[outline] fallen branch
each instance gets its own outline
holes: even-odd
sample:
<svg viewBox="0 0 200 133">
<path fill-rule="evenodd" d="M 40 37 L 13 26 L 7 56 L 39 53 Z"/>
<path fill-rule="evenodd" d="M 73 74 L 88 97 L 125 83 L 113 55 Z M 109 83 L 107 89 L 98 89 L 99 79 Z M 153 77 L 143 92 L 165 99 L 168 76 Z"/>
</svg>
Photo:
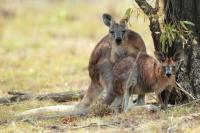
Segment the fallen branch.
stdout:
<svg viewBox="0 0 200 133">
<path fill-rule="evenodd" d="M 180 84 L 176 82 L 177 87 L 178 85 L 178 89 L 179 89 L 185 94 L 191 98 L 193 99 L 191 100 L 195 100 L 195 97 L 193 96 L 183 88 Z"/>
<path fill-rule="evenodd" d="M 7 105 L 28 100 L 52 100 L 58 102 L 65 102 L 75 100 L 81 99 L 84 95 L 85 92 L 83 91 L 69 91 L 67 92 L 54 93 L 44 94 L 35 94 L 31 93 L 17 92 L 8 92 L 9 95 L 13 95 L 10 97 L 8 97 L 0 98 L 0 105 Z"/>
<path fill-rule="evenodd" d="M 46 128 L 54 131 L 51 132 L 55 131 L 54 132 L 56 131 L 57 132 L 67 132 L 65 131 L 69 128 L 65 125 L 50 125 L 52 126 L 47 126 L 45 127 L 41 126 L 41 128 Z"/>
<path fill-rule="evenodd" d="M 70 128 L 71 130 L 75 130 L 83 128 L 97 127 L 109 127 L 113 128 L 117 127 L 111 124 L 101 124 L 93 123 L 89 123 L 91 124 L 81 126 L 77 126 L 77 127 Z"/>
<path fill-rule="evenodd" d="M 181 107 L 188 106 L 193 104 L 198 103 L 200 102 L 200 99 L 195 99 L 197 100 L 194 100 L 190 102 L 176 106 L 173 107 Z"/>
</svg>

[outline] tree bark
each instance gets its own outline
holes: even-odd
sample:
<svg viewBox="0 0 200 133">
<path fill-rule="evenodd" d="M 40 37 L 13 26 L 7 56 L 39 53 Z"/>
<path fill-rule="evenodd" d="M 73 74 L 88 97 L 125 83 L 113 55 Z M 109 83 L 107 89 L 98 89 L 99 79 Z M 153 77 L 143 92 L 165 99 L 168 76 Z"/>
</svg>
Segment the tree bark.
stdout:
<svg viewBox="0 0 200 133">
<path fill-rule="evenodd" d="M 154 8 L 145 1 L 147 0 L 135 0 L 136 2 L 143 11 L 149 18 L 150 24 L 149 26 L 151 33 L 154 44 L 154 47 L 156 51 L 160 51 L 161 49 L 160 43 L 160 39 L 161 31 L 159 21 L 157 17 L 156 16 L 159 9 L 159 2 L 160 1 L 156 0 L 156 3 L 155 8 Z"/>
<path fill-rule="evenodd" d="M 164 10 L 165 20 L 164 20 L 166 24 L 170 23 L 174 23 L 176 24 L 180 21 L 190 21 L 192 22 L 196 25 L 188 27 L 193 31 L 193 35 L 195 39 L 196 38 L 198 43 L 197 44 L 193 44 L 192 40 L 188 42 L 185 47 L 185 56 L 184 61 L 180 66 L 177 73 L 177 80 L 181 85 L 182 87 L 196 98 L 200 98 L 200 1 L 198 0 L 163 0 L 164 2 Z M 173 91 L 171 95 L 170 102 L 171 103 L 175 103 L 179 102 L 182 103 L 186 101 L 188 101 L 189 98 L 185 95 L 181 93 L 182 94 L 179 94 L 175 91 Z"/>
<path fill-rule="evenodd" d="M 159 2 L 163 2 L 164 6 L 164 12 L 163 10 L 165 16 L 164 21 L 165 24 L 175 24 L 176 28 L 178 29 L 180 20 L 181 21 L 189 21 L 193 22 L 196 26 L 191 26 L 189 27 L 193 32 L 192 36 L 197 40 L 197 44 L 193 44 L 193 40 L 189 40 L 187 44 L 185 45 L 184 54 L 184 61 L 182 62 L 181 63 L 179 68 L 177 72 L 177 80 L 184 89 L 191 94 L 196 98 L 200 98 L 200 0 L 162 0 Z M 158 20 L 156 20 L 152 19 L 152 15 L 156 14 L 153 9 L 146 1 L 147 0 L 135 0 L 136 2 L 143 11 L 149 18 L 150 22 L 150 29 L 152 33 L 152 37 L 154 42 L 154 46 L 156 51 L 160 51 L 161 44 L 160 43 L 160 33 L 159 35 L 155 34 L 157 31 L 161 32 L 160 28 Z M 170 100 L 170 104 L 172 104 L 188 102 L 190 99 L 185 93 L 175 90 L 171 93 Z M 175 40 L 173 45 L 177 45 L 178 40 Z M 164 98 L 164 93 L 162 96 L 163 100 Z M 159 28 L 154 28 L 158 26 Z"/>
</svg>

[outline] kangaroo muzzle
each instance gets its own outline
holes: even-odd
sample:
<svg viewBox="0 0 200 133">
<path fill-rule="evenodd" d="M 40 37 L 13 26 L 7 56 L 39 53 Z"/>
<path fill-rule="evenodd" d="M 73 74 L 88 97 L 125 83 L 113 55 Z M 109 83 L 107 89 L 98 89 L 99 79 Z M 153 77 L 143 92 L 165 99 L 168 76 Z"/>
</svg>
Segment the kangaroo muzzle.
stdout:
<svg viewBox="0 0 200 133">
<path fill-rule="evenodd" d="M 122 41 L 121 37 L 117 37 L 115 40 L 116 44 L 120 45 L 122 42 Z"/>
<path fill-rule="evenodd" d="M 117 45 L 120 45 L 122 42 L 123 35 L 122 34 L 119 30 L 118 32 L 115 32 L 115 41 Z"/>
<path fill-rule="evenodd" d="M 169 78 L 172 74 L 172 67 L 171 66 L 167 66 L 166 68 L 165 66 L 165 75 Z"/>
</svg>

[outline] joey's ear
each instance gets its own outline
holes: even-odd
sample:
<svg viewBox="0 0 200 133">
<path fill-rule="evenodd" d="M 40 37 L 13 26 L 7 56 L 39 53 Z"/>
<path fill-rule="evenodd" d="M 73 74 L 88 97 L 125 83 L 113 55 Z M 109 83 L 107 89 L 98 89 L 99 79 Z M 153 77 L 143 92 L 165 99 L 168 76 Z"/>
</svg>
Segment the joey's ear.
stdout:
<svg viewBox="0 0 200 133">
<path fill-rule="evenodd" d="M 104 13 L 102 16 L 104 24 L 109 27 L 110 27 L 112 22 L 113 22 L 112 16 L 108 14 Z"/>
<path fill-rule="evenodd" d="M 158 61 L 162 62 L 166 60 L 166 58 L 163 52 L 155 51 L 154 54 Z"/>
<path fill-rule="evenodd" d="M 177 62 L 182 60 L 184 55 L 183 56 L 184 52 L 183 54 L 183 49 L 177 49 L 177 50 L 174 54 L 172 58 L 173 60 Z"/>
</svg>

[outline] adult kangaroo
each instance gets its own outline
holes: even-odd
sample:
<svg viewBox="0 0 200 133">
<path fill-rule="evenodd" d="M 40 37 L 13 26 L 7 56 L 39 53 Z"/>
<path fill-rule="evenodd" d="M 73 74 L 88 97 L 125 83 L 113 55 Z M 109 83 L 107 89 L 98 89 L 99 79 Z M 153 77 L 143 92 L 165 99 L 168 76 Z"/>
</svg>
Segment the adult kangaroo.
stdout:
<svg viewBox="0 0 200 133">
<path fill-rule="evenodd" d="M 126 19 L 122 19 L 119 23 L 115 22 L 111 15 L 107 14 L 103 14 L 102 16 L 104 24 L 109 28 L 109 33 L 104 37 L 101 40 L 96 46 L 92 52 L 92 53 L 90 57 L 88 69 L 91 82 L 87 91 L 84 97 L 80 102 L 80 103 L 76 105 L 66 106 L 67 105 L 54 107 L 45 107 L 30 111 L 25 112 L 20 115 L 24 115 L 35 114 L 50 110 L 53 112 L 57 111 L 58 112 L 64 112 L 63 115 L 78 115 L 82 114 L 87 113 L 90 106 L 94 101 L 98 99 L 99 94 L 101 93 L 104 88 L 107 89 L 107 93 L 112 95 L 113 91 L 113 77 L 112 70 L 114 63 L 130 54 L 145 53 L 146 53 L 146 48 L 143 40 L 139 34 L 127 28 L 127 21 Z M 112 103 L 112 100 L 111 100 L 109 95 L 107 95 L 103 101 L 103 103 L 104 103 L 108 105 Z"/>
<path fill-rule="evenodd" d="M 91 83 L 84 97 L 80 103 L 79 104 L 80 107 L 87 107 L 94 101 L 95 101 L 104 88 L 107 89 L 107 93 L 112 94 L 113 90 L 113 83 L 112 85 L 113 77 L 112 70 L 113 64 L 117 61 L 130 54 L 136 54 L 140 52 L 142 53 L 146 53 L 146 48 L 143 40 L 139 34 L 127 28 L 127 21 L 123 20 L 122 19 L 119 23 L 115 22 L 111 15 L 107 14 L 103 14 L 102 18 L 104 23 L 109 29 L 109 33 L 97 44 L 92 53 L 90 57 L 89 66 L 88 68 L 91 81 Z M 110 105 L 112 102 L 109 95 L 106 95 L 105 99 L 104 99 L 103 103 Z"/>
</svg>

